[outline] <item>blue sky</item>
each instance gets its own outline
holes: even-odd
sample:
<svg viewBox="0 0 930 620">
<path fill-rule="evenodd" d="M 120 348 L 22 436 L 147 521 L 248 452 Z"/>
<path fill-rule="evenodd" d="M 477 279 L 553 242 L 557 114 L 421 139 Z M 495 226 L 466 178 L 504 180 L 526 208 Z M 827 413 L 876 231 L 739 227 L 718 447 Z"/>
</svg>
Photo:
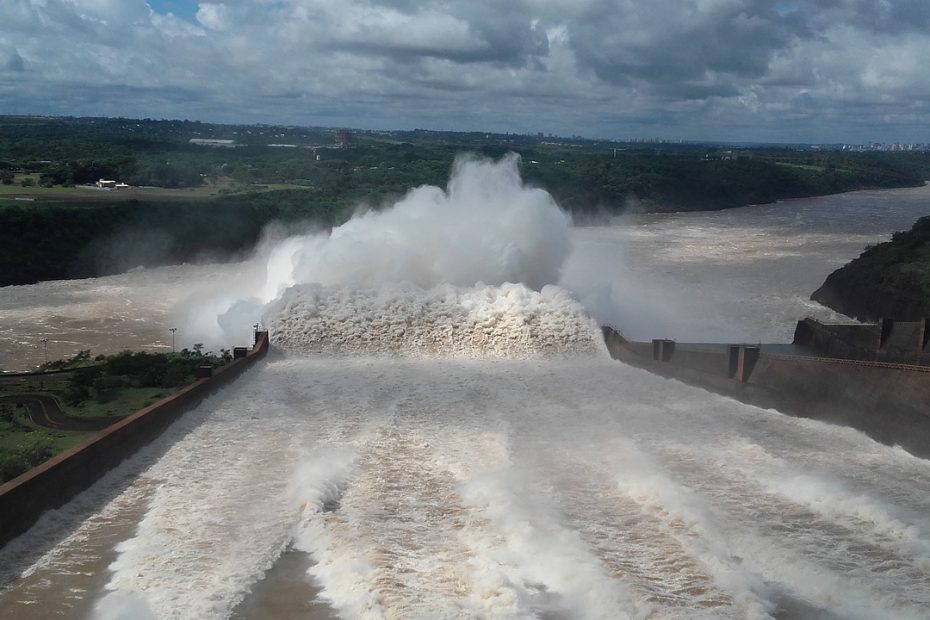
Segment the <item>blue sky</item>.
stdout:
<svg viewBox="0 0 930 620">
<path fill-rule="evenodd" d="M 156 13 L 165 14 L 171 13 L 178 17 L 186 20 L 192 23 L 196 23 L 196 14 L 198 10 L 198 3 L 190 0 L 148 0 L 148 4 Z"/>
<path fill-rule="evenodd" d="M 799 142 L 930 142 L 930 70 L 930 2 L 923 0 L 499 0 L 231 0 L 207 2 L 161 0 L 0 0 L 0 113 L 97 115 L 396 129 L 417 128 L 534 132 L 614 138 L 667 138 Z"/>
</svg>

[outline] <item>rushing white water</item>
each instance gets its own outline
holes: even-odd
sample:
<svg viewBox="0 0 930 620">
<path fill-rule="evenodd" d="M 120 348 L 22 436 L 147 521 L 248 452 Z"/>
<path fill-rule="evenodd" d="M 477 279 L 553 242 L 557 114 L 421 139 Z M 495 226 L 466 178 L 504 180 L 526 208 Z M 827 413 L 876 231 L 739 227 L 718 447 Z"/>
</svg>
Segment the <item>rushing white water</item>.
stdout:
<svg viewBox="0 0 930 620">
<path fill-rule="evenodd" d="M 120 543 L 96 617 L 226 618 L 288 544 L 312 554 L 310 576 L 337 614 L 346 618 L 619 618 L 769 617 L 922 618 L 930 607 L 930 464 L 850 430 L 750 407 L 592 355 L 574 360 L 457 360 L 338 357 L 272 359 L 204 406 L 172 434 L 170 448 L 109 504 L 114 506 L 146 496 L 143 515 Z M 80 541 L 57 545 L 39 564 L 46 583 L 16 593 L 21 597 L 37 596 L 80 564 Z M 80 535 L 90 540 L 98 533 L 92 525 Z"/>
<path fill-rule="evenodd" d="M 573 248 L 563 267 L 560 285 L 574 292 L 599 321 L 614 323 L 636 338 L 671 337 L 687 341 L 789 342 L 796 319 L 805 314 L 828 318 L 836 315 L 808 298 L 831 271 L 857 255 L 865 245 L 888 239 L 893 231 L 909 228 L 918 217 L 930 214 L 930 186 L 919 188 L 858 192 L 715 212 L 624 216 L 607 225 L 571 229 L 568 234 Z M 48 338 L 49 359 L 64 358 L 89 347 L 95 353 L 115 352 L 125 348 L 167 349 L 172 345 L 169 327 L 176 327 L 179 348 L 201 342 L 214 349 L 247 342 L 255 310 L 239 318 L 239 330 L 231 338 L 211 339 L 204 336 L 218 329 L 216 318 L 250 293 L 258 304 L 275 296 L 278 284 L 264 291 L 267 273 L 288 274 L 299 238 L 267 248 L 258 260 L 226 265 L 189 265 L 143 270 L 103 278 L 49 282 L 0 289 L 0 369 L 24 369 L 43 361 L 43 339 Z M 243 282 L 251 293 L 239 291 Z"/>
<path fill-rule="evenodd" d="M 562 264 L 569 253 L 569 220 L 546 191 L 525 186 L 519 176 L 519 157 L 512 153 L 496 161 L 464 155 L 456 158 L 447 188 L 420 186 L 386 210 L 359 215 L 327 235 L 307 235 L 279 245 L 270 253 L 267 281 L 259 296 L 272 300 L 286 287 L 299 282 L 377 287 L 393 282 L 410 282 L 424 289 L 443 284 L 471 286 L 480 281 L 489 284 L 520 282 L 537 289 L 557 281 Z"/>
<path fill-rule="evenodd" d="M 158 440 L 0 552 L 0 616 L 23 618 L 542 618 L 926 618 L 930 603 L 930 463 L 846 429 L 751 407 L 611 361 L 600 347 L 596 326 L 569 292 L 548 285 L 559 279 L 568 231 L 546 195 L 521 187 L 512 160 L 496 167 L 480 161 L 460 172 L 471 190 L 417 190 L 398 211 L 362 218 L 331 239 L 312 235 L 288 240 L 242 268 L 245 277 L 207 276 L 225 286 L 190 303 L 211 326 L 250 324 L 257 310 L 272 327 L 276 348 L 265 362 L 188 414 Z M 560 278 L 599 318 L 632 320 L 638 329 L 697 328 L 713 322 L 708 297 L 721 298 L 715 310 L 733 331 L 759 327 L 771 334 L 802 296 L 793 259 L 774 239 L 793 226 L 754 212 L 742 220 L 714 213 L 676 219 L 695 239 L 699 217 L 716 236 L 691 245 L 660 239 L 665 220 L 575 231 L 576 247 Z M 509 198 L 494 207 L 512 217 L 510 232 L 499 235 L 469 223 L 451 232 L 453 210 L 473 208 L 469 195 L 487 186 Z M 851 242 L 837 238 L 791 240 L 820 272 Z M 627 284 L 613 279 L 613 261 L 625 258 L 620 240 L 639 256 Z M 736 241 L 761 220 L 772 225 L 752 243 L 761 254 L 751 259 Z M 520 237 L 526 210 L 545 213 L 546 230 Z M 741 269 L 711 251 L 733 241 Z M 428 253 L 399 251 L 435 234 L 439 240 Z M 434 220 L 420 220 L 423 197 L 442 214 Z M 753 291 L 738 304 L 729 303 L 726 291 Z M 257 592 L 270 579 L 275 598 L 260 601 Z M 307 570 L 282 559 L 305 553 Z M 188 268 L 190 274 L 223 273 L 221 268 Z M 472 254 L 487 260 L 470 272 Z M 398 229 L 417 231 L 399 242 Z M 733 278 L 712 278 L 721 268 Z"/>
<path fill-rule="evenodd" d="M 590 353 L 597 347 L 596 325 L 579 304 L 563 289 L 547 285 L 538 293 L 523 285 L 505 284 L 497 287 L 459 288 L 447 285 L 424 290 L 413 285 L 393 286 L 381 290 L 328 288 L 317 285 L 298 285 L 290 288 L 267 311 L 266 317 L 274 346 L 306 353 L 347 354 L 425 355 L 435 357 L 519 358 Z"/>
</svg>

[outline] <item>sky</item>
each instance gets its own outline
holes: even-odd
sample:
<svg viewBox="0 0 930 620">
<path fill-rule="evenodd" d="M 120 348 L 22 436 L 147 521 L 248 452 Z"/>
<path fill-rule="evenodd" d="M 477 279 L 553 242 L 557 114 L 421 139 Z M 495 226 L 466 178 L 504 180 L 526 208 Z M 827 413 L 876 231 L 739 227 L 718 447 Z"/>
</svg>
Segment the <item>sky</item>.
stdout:
<svg viewBox="0 0 930 620">
<path fill-rule="evenodd" d="M 930 142 L 930 0 L 231 0 L 224 2 L 177 0 L 0 0 L 0 113 L 183 119 L 219 122 L 284 124 L 372 129 L 424 129 L 535 133 L 617 139 L 639 138 L 806 143 Z"/>
</svg>

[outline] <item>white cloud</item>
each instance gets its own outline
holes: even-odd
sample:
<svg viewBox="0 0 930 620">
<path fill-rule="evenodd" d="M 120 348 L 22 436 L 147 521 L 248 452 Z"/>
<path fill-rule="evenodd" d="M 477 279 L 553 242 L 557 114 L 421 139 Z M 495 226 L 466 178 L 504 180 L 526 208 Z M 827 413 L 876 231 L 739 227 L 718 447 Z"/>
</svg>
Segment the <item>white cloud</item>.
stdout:
<svg viewBox="0 0 930 620">
<path fill-rule="evenodd" d="M 170 38 L 190 36 L 205 36 L 206 34 L 204 30 L 190 23 L 171 14 L 164 15 L 153 12 L 150 16 L 151 24 L 162 34 Z"/>
<path fill-rule="evenodd" d="M 656 135 L 714 138 L 728 120 L 743 139 L 767 138 L 784 129 L 786 141 L 810 134 L 811 127 L 840 141 L 852 130 L 912 135 L 914 124 L 926 124 L 930 77 L 921 66 L 930 53 L 930 3 L 835 0 L 829 3 L 787 3 L 775 0 L 543 0 L 444 2 L 437 0 L 230 0 L 199 3 L 195 23 L 154 11 L 143 0 L 3 0 L 0 9 L 0 69 L 0 109 L 21 112 L 92 114 L 105 110 L 134 116 L 141 107 L 158 116 L 393 127 L 428 126 L 467 129 L 538 130 L 613 136 Z"/>
<path fill-rule="evenodd" d="M 148 6 L 144 0 L 63 0 L 64 4 L 72 5 L 76 13 L 85 19 L 96 20 L 109 25 L 122 25 L 134 23 L 140 23 L 148 19 L 149 11 Z M 48 1 L 48 5 L 54 5 L 54 1 Z M 33 4 L 47 4 L 43 0 L 43 2 Z"/>
<path fill-rule="evenodd" d="M 225 4 L 219 3 L 200 3 L 196 15 L 197 20 L 206 28 L 213 30 L 226 30 L 234 25 L 231 19 L 230 10 Z"/>
</svg>

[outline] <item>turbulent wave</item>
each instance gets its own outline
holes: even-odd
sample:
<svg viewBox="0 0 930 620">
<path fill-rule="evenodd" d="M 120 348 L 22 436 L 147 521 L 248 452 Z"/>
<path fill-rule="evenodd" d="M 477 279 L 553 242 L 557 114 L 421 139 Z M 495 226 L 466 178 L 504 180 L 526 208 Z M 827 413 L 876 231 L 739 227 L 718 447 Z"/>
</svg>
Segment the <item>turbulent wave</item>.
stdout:
<svg viewBox="0 0 930 620">
<path fill-rule="evenodd" d="M 487 358 L 531 358 L 589 353 L 595 349 L 596 327 L 581 305 L 567 291 L 554 287 L 570 249 L 568 234 L 570 221 L 546 191 L 525 186 L 520 177 L 518 155 L 510 154 L 497 161 L 467 156 L 457 158 L 447 187 L 420 186 L 386 210 L 359 215 L 329 234 L 292 237 L 275 245 L 267 254 L 265 281 L 251 299 L 236 302 L 217 320 L 222 327 L 248 324 L 249 315 L 259 310 L 276 346 L 298 353 Z"/>
<path fill-rule="evenodd" d="M 271 326 L 273 343 L 295 351 L 424 354 L 449 356 L 530 357 L 592 349 L 588 320 L 579 305 L 562 293 L 544 288 L 558 283 L 564 262 L 571 251 L 570 220 L 547 191 L 524 185 L 520 176 L 518 155 L 510 153 L 497 161 L 468 155 L 456 158 L 447 187 L 420 186 L 384 210 L 361 213 L 329 232 L 301 235 L 266 242 L 238 279 L 188 305 L 178 322 L 192 326 L 210 346 L 244 340 L 243 330 L 260 319 Z"/>
<path fill-rule="evenodd" d="M 8 593 L 0 593 L 0 617 L 31 619 L 61 617 L 239 620 L 333 616 L 308 612 L 309 604 L 324 601 L 340 619 L 446 618 L 616 620 L 824 619 L 925 620 L 930 606 L 930 464 L 849 429 L 758 409 L 598 357 L 522 361 L 290 356 L 262 364 L 168 429 L 157 458 L 120 467 L 144 471 L 98 515 L 88 519 Z M 281 553 L 290 548 L 309 555 L 309 565 L 286 568 Z M 16 547 L 40 546 L 50 530 L 30 532 Z M 0 568 L 13 565 L 15 549 L 0 549 Z M 96 612 L 71 608 L 77 598 L 97 602 Z"/>
<path fill-rule="evenodd" d="M 410 283 L 378 289 L 338 287 L 325 287 L 319 284 L 299 285 L 287 289 L 281 298 L 272 304 L 265 316 L 274 344 L 286 350 L 305 353 L 510 358 L 528 358 L 588 354 L 596 349 L 597 328 L 580 304 L 563 289 L 548 285 L 538 292 L 520 284 L 463 288 L 445 285 L 425 290 Z"/>
</svg>

